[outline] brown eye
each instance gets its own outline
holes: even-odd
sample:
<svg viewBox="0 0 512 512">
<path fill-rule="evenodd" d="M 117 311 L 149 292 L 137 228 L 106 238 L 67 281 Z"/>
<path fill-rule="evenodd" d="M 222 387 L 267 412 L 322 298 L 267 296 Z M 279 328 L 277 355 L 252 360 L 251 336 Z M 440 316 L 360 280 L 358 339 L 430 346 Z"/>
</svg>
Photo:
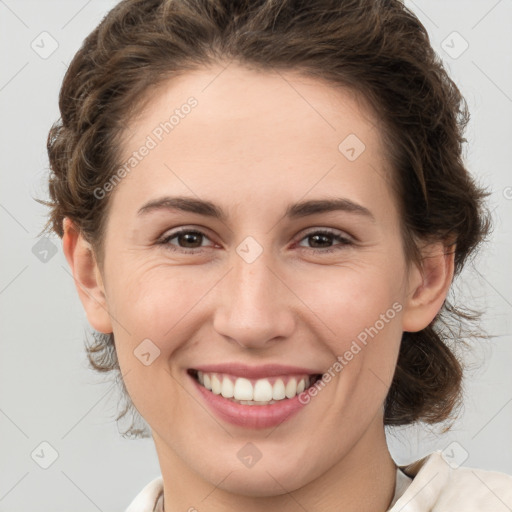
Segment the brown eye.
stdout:
<svg viewBox="0 0 512 512">
<path fill-rule="evenodd" d="M 181 247 L 193 248 L 200 247 L 201 245 L 203 234 L 196 232 L 182 232 L 174 237 L 177 238 L 178 242 Z"/>
<path fill-rule="evenodd" d="M 344 236 L 337 232 L 327 231 L 323 230 L 321 231 L 312 231 L 302 238 L 300 242 L 307 240 L 309 243 L 309 248 L 319 252 L 323 252 L 324 253 L 342 249 L 347 246 L 354 244 L 348 237 Z M 338 245 L 333 245 L 333 242 L 338 242 Z M 299 245 L 301 247 L 305 247 L 299 243 Z"/>
<path fill-rule="evenodd" d="M 179 251 L 188 249 L 192 251 L 195 249 L 200 249 L 208 246 L 203 244 L 204 240 L 209 240 L 207 236 L 200 231 L 188 229 L 182 229 L 164 236 L 158 243 L 167 247 L 171 250 L 175 250 Z M 188 251 L 180 251 L 184 253 Z M 171 241 L 175 240 L 175 242 Z"/>
</svg>

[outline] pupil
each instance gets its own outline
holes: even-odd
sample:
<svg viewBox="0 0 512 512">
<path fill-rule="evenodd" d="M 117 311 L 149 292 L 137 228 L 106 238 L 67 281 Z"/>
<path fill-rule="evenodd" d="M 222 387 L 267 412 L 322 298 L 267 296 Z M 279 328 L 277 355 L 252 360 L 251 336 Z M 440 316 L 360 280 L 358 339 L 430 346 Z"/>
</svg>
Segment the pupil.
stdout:
<svg viewBox="0 0 512 512">
<path fill-rule="evenodd" d="M 184 242 L 185 246 L 188 247 L 193 246 L 199 242 L 202 235 L 198 233 L 192 233 L 188 232 L 190 233 L 185 233 L 180 235 L 180 242 Z M 330 235 L 316 234 L 318 235 L 311 235 L 310 237 L 315 247 L 318 243 L 321 246 L 328 245 L 330 242 Z"/>
<path fill-rule="evenodd" d="M 180 241 L 184 241 L 186 247 L 194 246 L 194 241 L 197 242 L 198 238 L 200 242 L 200 239 L 201 235 L 197 233 L 186 233 L 180 235 Z"/>
<path fill-rule="evenodd" d="M 321 242 L 322 238 L 324 242 L 328 244 L 329 244 L 330 240 L 330 236 L 328 235 L 318 234 L 320 235 L 312 235 L 311 237 L 313 241 L 313 246 L 320 240 Z"/>
</svg>

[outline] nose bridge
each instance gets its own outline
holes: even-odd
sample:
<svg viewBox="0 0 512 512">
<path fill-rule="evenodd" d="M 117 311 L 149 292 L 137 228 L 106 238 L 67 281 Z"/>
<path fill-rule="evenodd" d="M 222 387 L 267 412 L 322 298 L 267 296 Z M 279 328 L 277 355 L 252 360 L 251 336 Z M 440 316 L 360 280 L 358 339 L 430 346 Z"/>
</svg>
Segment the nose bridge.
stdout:
<svg viewBox="0 0 512 512">
<path fill-rule="evenodd" d="M 214 324 L 217 332 L 234 340 L 241 345 L 248 347 L 256 347 L 261 346 L 276 338 L 289 336 L 293 328 L 293 315 L 289 295 L 277 276 L 276 265 L 271 252 L 262 251 L 255 259 L 245 257 L 242 243 L 237 253 L 233 254 L 231 271 L 223 284 L 221 303 L 217 307 Z"/>
<path fill-rule="evenodd" d="M 231 293 L 234 299 L 236 298 L 235 306 L 238 304 L 244 307 L 249 306 L 253 308 L 257 307 L 261 312 L 271 304 L 272 298 L 272 289 L 275 289 L 276 281 L 276 277 L 272 270 L 272 262 L 266 257 L 261 256 L 252 262 L 248 262 L 240 258 L 234 263 L 234 267 L 230 283 Z"/>
</svg>

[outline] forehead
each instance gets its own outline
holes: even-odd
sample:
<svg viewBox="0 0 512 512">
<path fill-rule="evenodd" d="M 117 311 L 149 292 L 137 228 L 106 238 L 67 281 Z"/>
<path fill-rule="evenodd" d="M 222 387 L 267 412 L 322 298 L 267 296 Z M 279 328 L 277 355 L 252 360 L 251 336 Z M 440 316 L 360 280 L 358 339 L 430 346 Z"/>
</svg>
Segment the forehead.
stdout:
<svg viewBox="0 0 512 512">
<path fill-rule="evenodd" d="M 135 195 L 154 195 L 167 187 L 179 193 L 230 198 L 262 196 L 271 201 L 273 192 L 280 191 L 280 197 L 300 198 L 313 189 L 332 192 L 337 188 L 340 193 L 347 191 L 356 199 L 369 201 L 372 194 L 365 198 L 365 191 L 380 194 L 387 191 L 386 162 L 379 121 L 362 97 L 345 88 L 339 88 L 296 72 L 262 71 L 232 64 L 191 71 L 163 83 L 148 93 L 144 109 L 128 123 L 122 145 L 122 164 L 133 158 L 128 177 L 117 188 L 130 187 Z M 136 163 L 132 155 L 144 146 L 152 146 Z M 233 196 L 233 186 L 238 196 Z"/>
</svg>

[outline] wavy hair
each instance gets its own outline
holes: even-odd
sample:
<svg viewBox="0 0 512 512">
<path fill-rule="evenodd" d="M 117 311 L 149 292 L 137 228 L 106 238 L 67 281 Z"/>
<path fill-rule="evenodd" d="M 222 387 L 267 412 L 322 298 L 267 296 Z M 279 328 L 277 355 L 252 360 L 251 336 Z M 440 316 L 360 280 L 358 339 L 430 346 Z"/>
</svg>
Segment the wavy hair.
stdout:
<svg viewBox="0 0 512 512">
<path fill-rule="evenodd" d="M 337 87 L 353 90 L 368 102 L 383 126 L 382 136 L 389 150 L 393 183 L 401 215 L 403 241 L 407 259 L 422 264 L 417 242 L 438 240 L 455 253 L 455 276 L 459 273 L 489 232 L 491 224 L 483 199 L 489 194 L 477 185 L 463 163 L 463 133 L 469 118 L 467 105 L 431 45 L 426 30 L 414 14 L 398 0 L 124 0 L 114 7 L 82 44 L 71 63 L 63 81 L 59 101 L 61 119 L 52 126 L 47 145 L 50 164 L 49 201 L 40 201 L 51 209 L 46 229 L 63 237 L 62 220 L 68 216 L 94 248 L 100 267 L 103 260 L 104 231 L 110 200 L 96 198 L 93 191 L 107 183 L 120 164 L 119 149 L 123 128 L 140 109 L 154 87 L 190 70 L 228 61 L 261 70 L 293 70 Z M 479 316 L 447 302 L 432 323 L 420 332 L 403 332 L 396 372 L 385 403 L 385 425 L 404 425 L 419 421 L 433 424 L 449 419 L 461 401 L 463 367 L 456 348 L 464 344 L 464 324 Z M 114 336 L 95 334 L 86 347 L 91 366 L 100 372 L 119 372 Z M 126 415 L 133 406 L 120 379 L 126 403 L 118 419 Z M 148 436 L 131 426 L 125 434 Z"/>
</svg>

